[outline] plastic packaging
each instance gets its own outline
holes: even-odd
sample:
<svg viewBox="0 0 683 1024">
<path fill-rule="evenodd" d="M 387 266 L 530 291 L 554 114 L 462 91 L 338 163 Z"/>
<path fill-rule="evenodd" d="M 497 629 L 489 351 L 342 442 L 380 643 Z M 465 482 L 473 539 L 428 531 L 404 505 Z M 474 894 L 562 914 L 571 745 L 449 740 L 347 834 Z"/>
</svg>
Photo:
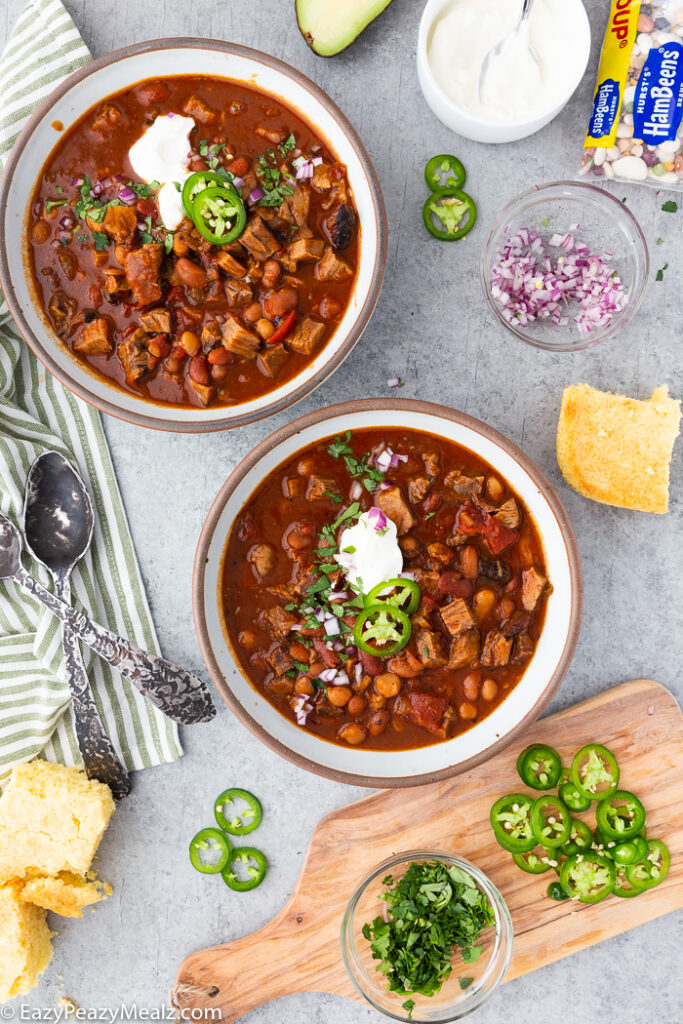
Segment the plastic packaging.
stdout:
<svg viewBox="0 0 683 1024">
<path fill-rule="evenodd" d="M 642 3 L 637 0 L 612 0 L 609 19 L 605 33 L 592 109 L 581 164 L 581 175 L 650 184 L 658 188 L 683 189 L 683 0 L 654 0 L 650 3 Z"/>
</svg>

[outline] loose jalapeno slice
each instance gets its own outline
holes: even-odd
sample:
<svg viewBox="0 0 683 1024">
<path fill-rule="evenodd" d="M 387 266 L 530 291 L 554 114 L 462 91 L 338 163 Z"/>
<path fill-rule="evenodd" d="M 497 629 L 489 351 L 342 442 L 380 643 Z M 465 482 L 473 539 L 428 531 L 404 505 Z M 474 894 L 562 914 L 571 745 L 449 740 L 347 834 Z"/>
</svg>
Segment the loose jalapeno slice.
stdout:
<svg viewBox="0 0 683 1024">
<path fill-rule="evenodd" d="M 193 837 L 189 846 L 190 862 L 197 871 L 203 874 L 218 874 L 225 868 L 228 863 L 231 853 L 231 848 L 225 833 L 213 827 L 203 829 Z M 212 860 L 206 858 L 212 855 L 216 858 Z"/>
<path fill-rule="evenodd" d="M 548 885 L 548 887 L 546 891 L 548 896 L 555 901 L 563 901 L 569 898 L 567 893 L 563 888 L 560 882 L 554 881 Z"/>
<path fill-rule="evenodd" d="M 531 812 L 533 805 L 532 799 L 523 794 L 513 793 L 502 797 L 493 804 L 490 813 L 490 821 L 498 843 L 505 849 L 513 853 L 521 853 L 532 850 L 538 843 L 531 826 Z"/>
<path fill-rule="evenodd" d="M 399 608 L 384 602 L 378 602 L 368 606 L 358 615 L 354 627 L 354 641 L 359 648 L 366 653 L 379 657 L 388 657 L 398 652 L 408 643 L 413 628 L 407 614 Z"/>
<path fill-rule="evenodd" d="M 476 221 L 477 209 L 474 200 L 466 193 L 457 188 L 449 187 L 436 188 L 425 202 L 423 209 L 423 220 L 428 231 L 437 239 L 447 241 L 454 241 L 465 237 L 472 229 Z M 434 217 L 440 222 L 441 228 L 436 225 Z"/>
<path fill-rule="evenodd" d="M 638 863 L 643 860 L 644 860 L 648 853 L 648 842 L 644 835 L 644 830 L 639 834 L 628 841 L 637 847 L 638 857 L 634 863 Z"/>
<path fill-rule="evenodd" d="M 441 187 L 462 188 L 466 180 L 466 170 L 461 161 L 453 155 L 443 154 L 432 157 L 425 166 L 425 180 L 431 191 Z"/>
<path fill-rule="evenodd" d="M 542 744 L 534 744 L 524 749 L 520 754 L 517 761 L 517 770 L 523 782 L 535 790 L 546 790 L 555 788 L 558 783 L 562 769 L 560 757 L 554 749 Z"/>
<path fill-rule="evenodd" d="M 603 834 L 598 826 L 594 831 L 592 848 L 599 853 L 613 860 L 613 851 L 617 844 L 615 840 L 609 838 L 603 835 Z"/>
<path fill-rule="evenodd" d="M 538 843 L 532 850 L 513 854 L 513 861 L 520 869 L 528 873 L 535 874 L 539 874 L 544 873 L 557 865 L 557 861 L 554 855 L 557 851 Z"/>
<path fill-rule="evenodd" d="M 568 810 L 559 798 L 551 795 L 545 795 L 538 798 L 534 803 L 531 813 L 531 821 L 532 829 L 537 841 L 552 848 L 558 848 L 564 845 L 570 837 L 572 820 Z"/>
<path fill-rule="evenodd" d="M 630 792 L 618 790 L 600 802 L 596 811 L 596 817 L 597 823 L 602 833 L 606 838 L 621 841 L 629 839 L 637 835 L 643 827 L 646 817 L 645 811 L 641 801 Z"/>
<path fill-rule="evenodd" d="M 561 852 L 568 857 L 572 856 L 584 850 L 590 849 L 593 842 L 593 835 L 589 827 L 582 821 L 572 818 L 570 834 L 568 840 L 561 848 Z"/>
<path fill-rule="evenodd" d="M 233 836 L 243 836 L 252 832 L 260 825 L 263 815 L 262 805 L 256 796 L 245 790 L 237 788 L 232 788 L 223 792 L 216 800 L 214 806 L 214 812 L 217 823 L 224 831 Z M 234 805 L 240 801 L 247 803 L 247 808 L 240 812 L 234 806 L 232 818 L 226 817 L 226 805 Z"/>
<path fill-rule="evenodd" d="M 181 194 L 182 204 L 188 217 L 193 218 L 193 204 L 196 197 L 200 192 L 210 187 L 224 187 L 236 192 L 233 185 L 225 178 L 215 172 L 207 171 L 194 172 L 186 180 L 183 186 Z"/>
<path fill-rule="evenodd" d="M 631 841 L 617 842 L 611 853 L 616 865 L 629 866 L 637 863 L 640 858 L 640 854 L 637 846 Z"/>
<path fill-rule="evenodd" d="M 585 851 L 567 859 L 563 865 L 560 876 L 560 882 L 569 897 L 583 903 L 598 903 L 612 892 L 616 876 L 616 871 L 613 862 L 606 857 L 594 851 Z"/>
<path fill-rule="evenodd" d="M 233 848 L 228 865 L 222 870 L 222 876 L 227 886 L 232 890 L 238 892 L 250 891 L 261 884 L 268 870 L 268 865 L 266 857 L 260 850 L 250 847 Z M 233 869 L 240 861 L 246 869 L 247 878 L 240 878 Z"/>
<path fill-rule="evenodd" d="M 606 799 L 616 792 L 619 779 L 619 768 L 615 757 L 606 747 L 596 744 L 590 744 L 581 748 L 575 756 L 572 765 L 572 780 L 579 791 L 587 796 L 592 800 L 599 801 Z"/>
<path fill-rule="evenodd" d="M 591 799 L 584 793 L 571 781 L 561 783 L 558 793 L 560 798 L 570 810 L 576 813 L 580 813 L 589 809 L 591 805 Z"/>
<path fill-rule="evenodd" d="M 653 888 L 664 880 L 668 874 L 670 866 L 670 853 L 665 844 L 659 840 L 649 839 L 648 844 L 648 853 L 642 861 L 633 865 L 626 867 L 626 878 L 630 884 L 642 890 Z"/>
<path fill-rule="evenodd" d="M 615 864 L 615 882 L 612 895 L 622 898 L 632 898 L 641 894 L 645 890 L 629 884 L 626 874 L 626 867 L 619 864 Z"/>
<path fill-rule="evenodd" d="M 192 219 L 200 234 L 212 244 L 225 245 L 239 237 L 246 226 L 246 212 L 243 202 L 234 189 L 224 186 L 208 187 L 198 193 L 192 204 Z"/>
<path fill-rule="evenodd" d="M 386 603 L 399 608 L 409 616 L 415 612 L 420 604 L 421 594 L 420 588 L 416 582 L 409 579 L 395 578 L 379 584 L 371 589 L 366 599 L 367 605 Z"/>
</svg>

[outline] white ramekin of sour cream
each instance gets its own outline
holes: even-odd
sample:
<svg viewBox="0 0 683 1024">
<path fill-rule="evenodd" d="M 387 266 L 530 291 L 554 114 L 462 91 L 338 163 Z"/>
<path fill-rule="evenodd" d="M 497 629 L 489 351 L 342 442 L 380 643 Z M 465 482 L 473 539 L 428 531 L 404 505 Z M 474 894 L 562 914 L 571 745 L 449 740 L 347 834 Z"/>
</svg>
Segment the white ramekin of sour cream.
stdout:
<svg viewBox="0 0 683 1024">
<path fill-rule="evenodd" d="M 551 121 L 565 105 L 577 87 L 585 71 L 590 53 L 590 27 L 582 0 L 535 0 L 529 20 L 529 40 L 538 60 L 537 65 L 528 52 L 524 39 L 511 40 L 491 67 L 484 96 L 480 97 L 478 87 L 480 72 L 486 53 L 514 30 L 521 12 L 522 0 L 428 0 L 421 19 L 417 50 L 418 77 L 425 99 L 432 110 L 445 125 L 466 138 L 486 143 L 505 143 L 529 136 Z"/>
</svg>

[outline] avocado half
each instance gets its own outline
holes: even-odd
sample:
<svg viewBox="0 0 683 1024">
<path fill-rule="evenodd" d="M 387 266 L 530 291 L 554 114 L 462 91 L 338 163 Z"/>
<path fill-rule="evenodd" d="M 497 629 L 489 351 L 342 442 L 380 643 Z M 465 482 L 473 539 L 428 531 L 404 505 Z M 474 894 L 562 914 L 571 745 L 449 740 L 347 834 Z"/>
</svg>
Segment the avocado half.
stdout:
<svg viewBox="0 0 683 1024">
<path fill-rule="evenodd" d="M 389 6 L 392 0 L 295 0 L 296 13 L 299 28 L 309 46 L 319 55 L 329 57 L 337 54 L 347 48 L 365 29 L 369 24 Z"/>
</svg>

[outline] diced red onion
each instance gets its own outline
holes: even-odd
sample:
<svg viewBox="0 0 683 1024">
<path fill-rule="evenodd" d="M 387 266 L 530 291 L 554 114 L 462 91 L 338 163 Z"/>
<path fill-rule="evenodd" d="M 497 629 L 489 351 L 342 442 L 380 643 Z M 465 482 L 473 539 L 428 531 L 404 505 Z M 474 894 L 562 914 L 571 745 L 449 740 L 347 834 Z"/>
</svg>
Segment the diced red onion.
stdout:
<svg viewBox="0 0 683 1024">
<path fill-rule="evenodd" d="M 597 327 L 606 327 L 629 300 L 615 269 L 608 263 L 613 257 L 610 253 L 592 254 L 585 244 L 576 240 L 571 231 L 564 234 L 553 233 L 545 243 L 535 231 L 521 229 L 513 237 L 507 237 L 492 268 L 490 282 L 492 298 L 503 308 L 502 315 L 510 323 L 525 326 L 539 318 L 549 318 L 554 325 L 565 326 L 571 322 L 583 333 L 589 333 Z M 548 249 L 561 250 L 554 263 Z"/>
<path fill-rule="evenodd" d="M 405 570 L 399 573 L 399 577 L 415 581 L 416 575 L 414 571 Z"/>
<path fill-rule="evenodd" d="M 232 180 L 233 185 L 237 188 L 241 188 L 244 184 L 244 178 L 239 176 L 234 176 Z"/>
<path fill-rule="evenodd" d="M 341 629 L 340 624 L 337 617 L 333 616 L 325 619 L 324 626 L 326 635 L 331 637 L 340 635 Z"/>
<path fill-rule="evenodd" d="M 348 685 L 349 681 L 349 678 L 346 672 L 340 670 L 336 672 L 334 681 L 336 685 Z"/>
<path fill-rule="evenodd" d="M 354 671 L 355 680 L 358 684 L 361 682 L 363 671 L 360 661 L 358 661 L 355 666 Z"/>
<path fill-rule="evenodd" d="M 72 187 L 81 187 L 84 183 L 84 178 L 82 177 L 78 177 L 74 179 L 73 179 L 71 183 Z"/>
<path fill-rule="evenodd" d="M 375 456 L 374 461 L 377 468 L 382 472 L 386 473 L 390 467 L 391 469 L 391 464 L 393 453 L 389 447 L 381 451 Z"/>
<path fill-rule="evenodd" d="M 362 485 L 358 480 L 354 480 L 352 484 L 350 490 L 350 496 L 352 500 L 357 500 L 361 497 L 362 493 Z"/>
<path fill-rule="evenodd" d="M 367 512 L 368 521 L 369 525 L 377 532 L 386 528 L 387 524 L 387 518 L 384 512 L 379 507 L 374 506 Z"/>
<path fill-rule="evenodd" d="M 400 463 L 408 461 L 408 456 L 403 454 L 392 453 L 390 467 L 393 468 L 397 468 Z"/>
<path fill-rule="evenodd" d="M 136 200 L 136 195 L 132 188 L 126 185 L 125 185 L 117 190 L 117 198 L 126 205 L 132 205 Z"/>
<path fill-rule="evenodd" d="M 258 187 L 252 191 L 249 196 L 249 202 L 253 204 L 258 202 L 264 197 L 265 193 L 262 188 Z"/>
<path fill-rule="evenodd" d="M 331 602 L 342 601 L 347 600 L 349 596 L 348 591 L 342 590 L 340 591 L 333 591 L 328 594 L 328 600 Z"/>
<path fill-rule="evenodd" d="M 296 168 L 295 177 L 297 181 L 310 180 L 313 176 L 314 168 L 312 162 L 307 160 L 305 160 Z"/>
<path fill-rule="evenodd" d="M 313 710 L 313 706 L 308 700 L 306 696 L 302 694 L 296 697 L 293 706 L 298 725 L 305 725 L 307 717 Z"/>
<path fill-rule="evenodd" d="M 75 223 L 75 217 L 70 213 L 66 213 L 59 219 L 59 224 L 63 229 L 67 230 L 73 227 Z"/>
<path fill-rule="evenodd" d="M 311 162 L 314 167 L 317 166 L 321 165 L 323 162 L 323 158 L 320 156 L 314 156 L 311 160 Z"/>
<path fill-rule="evenodd" d="M 317 608 L 314 613 L 317 620 L 322 622 L 326 616 L 325 611 L 321 608 Z"/>
<path fill-rule="evenodd" d="M 388 379 L 387 382 L 387 387 L 391 388 L 400 387 L 401 382 L 399 377 L 395 376 Z"/>
<path fill-rule="evenodd" d="M 301 629 L 305 625 L 301 622 L 297 622 L 288 627 L 288 631 L 292 631 Z"/>
<path fill-rule="evenodd" d="M 138 220 L 136 225 L 139 231 L 145 231 L 147 230 L 147 226 L 145 222 L 141 220 Z"/>
<path fill-rule="evenodd" d="M 320 678 L 323 682 L 328 683 L 332 682 L 335 678 L 337 671 L 335 668 L 325 668 L 321 673 L 320 671 L 318 678 Z"/>
<path fill-rule="evenodd" d="M 100 197 L 105 190 L 105 186 L 102 182 L 98 180 L 92 187 L 91 194 L 96 197 Z"/>
</svg>

